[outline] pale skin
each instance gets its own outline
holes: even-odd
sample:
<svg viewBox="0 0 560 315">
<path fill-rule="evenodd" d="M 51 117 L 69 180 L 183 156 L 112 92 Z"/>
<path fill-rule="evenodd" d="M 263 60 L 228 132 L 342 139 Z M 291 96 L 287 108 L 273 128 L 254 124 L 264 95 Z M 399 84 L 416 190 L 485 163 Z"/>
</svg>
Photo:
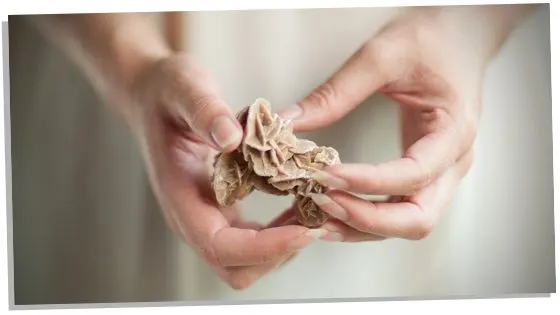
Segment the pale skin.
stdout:
<svg viewBox="0 0 560 315">
<path fill-rule="evenodd" d="M 370 94 L 383 93 L 400 103 L 403 158 L 378 165 L 342 164 L 319 173 L 317 179 L 333 189 L 327 193 L 313 198 L 335 218 L 320 229 L 309 229 L 296 225 L 289 209 L 266 226 L 242 220 L 236 207 L 222 209 L 217 205 L 210 187 L 213 157 L 218 151 L 231 152 L 241 143 L 242 131 L 226 101 L 221 97 L 217 83 L 186 54 L 173 52 L 151 20 L 142 14 L 103 14 L 47 16 L 39 18 L 43 30 L 73 58 L 114 111 L 119 114 L 139 143 L 151 184 L 169 227 L 201 256 L 219 277 L 235 289 L 244 289 L 289 260 L 316 239 L 349 242 L 379 240 L 392 237 L 420 240 L 429 234 L 457 185 L 472 164 L 472 146 L 480 113 L 480 87 L 484 69 L 517 24 L 532 9 L 529 5 L 415 9 L 392 22 L 374 36 L 337 72 L 297 105 L 282 114 L 293 119 L 296 131 L 307 131 L 328 126 L 361 104 Z M 371 203 L 352 196 L 348 192 L 402 196 L 387 202 Z"/>
<path fill-rule="evenodd" d="M 313 196 L 315 202 L 336 219 L 324 226 L 341 241 L 350 242 L 399 238 L 418 240 L 427 237 L 436 225 L 445 207 L 462 178 L 466 175 L 473 162 L 473 149 L 481 108 L 481 90 L 484 70 L 498 52 L 515 26 L 533 9 L 533 5 L 499 5 L 495 6 L 481 6 L 426 8 L 415 10 L 396 19 L 377 33 L 360 49 L 331 77 L 295 106 L 284 111 L 283 116 L 294 119 L 295 131 L 309 131 L 328 126 L 343 117 L 374 93 L 381 93 L 399 103 L 401 134 L 402 158 L 375 165 L 367 164 L 343 164 L 328 168 L 317 174 L 316 179 L 331 188 L 327 194 Z M 392 195 L 386 202 L 369 202 L 348 192 L 370 195 Z"/>
</svg>

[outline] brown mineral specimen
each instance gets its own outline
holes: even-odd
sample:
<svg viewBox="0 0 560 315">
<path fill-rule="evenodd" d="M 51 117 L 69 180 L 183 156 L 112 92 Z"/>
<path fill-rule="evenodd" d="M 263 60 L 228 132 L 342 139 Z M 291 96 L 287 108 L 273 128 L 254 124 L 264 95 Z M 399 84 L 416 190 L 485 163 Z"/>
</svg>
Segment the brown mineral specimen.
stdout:
<svg viewBox="0 0 560 315">
<path fill-rule="evenodd" d="M 219 204 L 223 206 L 231 206 L 237 201 L 243 199 L 256 189 L 269 194 L 283 196 L 291 194 L 295 196 L 294 207 L 296 217 L 300 224 L 311 228 L 322 226 L 330 217 L 318 207 L 310 198 L 310 194 L 325 192 L 326 188 L 310 178 L 311 174 L 315 171 L 324 167 L 340 163 L 338 152 L 330 147 L 317 146 L 313 141 L 297 138 L 293 133 L 293 124 L 272 113 L 270 103 L 263 99 L 259 98 L 251 105 L 240 111 L 236 116 L 245 130 L 244 139 L 238 149 L 230 153 L 221 153 L 216 156 L 212 181 L 212 186 Z"/>
</svg>

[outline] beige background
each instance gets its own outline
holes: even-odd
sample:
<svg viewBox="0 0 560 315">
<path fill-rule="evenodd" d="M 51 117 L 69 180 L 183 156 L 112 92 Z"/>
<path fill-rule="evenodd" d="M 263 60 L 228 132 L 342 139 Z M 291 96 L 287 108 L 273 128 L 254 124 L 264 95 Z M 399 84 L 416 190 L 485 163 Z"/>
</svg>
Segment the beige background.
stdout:
<svg viewBox="0 0 560 315">
<path fill-rule="evenodd" d="M 486 74 L 484 111 L 476 147 L 476 161 L 439 227 L 428 239 L 418 242 L 394 240 L 377 243 L 348 244 L 316 243 L 292 262 L 246 291 L 236 293 L 218 280 L 187 247 L 175 240 L 165 226 L 148 187 L 137 148 L 124 127 L 100 101 L 78 71 L 58 50 L 45 42 L 22 18 L 10 18 L 10 49 L 15 282 L 16 304 L 137 301 L 387 297 L 464 294 L 475 295 L 552 292 L 554 288 L 554 253 L 549 20 L 548 6 L 543 5 L 518 28 Z M 342 9 L 189 13 L 186 38 L 189 50 L 219 81 L 226 99 L 236 110 L 260 97 L 268 98 L 277 109 L 297 101 L 334 71 L 360 44 L 397 13 L 397 9 L 381 9 Z M 346 162 L 380 162 L 399 156 L 395 105 L 377 95 L 330 129 L 308 135 L 319 143 L 336 147 Z M 268 220 L 289 204 L 289 200 L 255 193 L 242 203 L 248 216 L 258 220 Z"/>
</svg>

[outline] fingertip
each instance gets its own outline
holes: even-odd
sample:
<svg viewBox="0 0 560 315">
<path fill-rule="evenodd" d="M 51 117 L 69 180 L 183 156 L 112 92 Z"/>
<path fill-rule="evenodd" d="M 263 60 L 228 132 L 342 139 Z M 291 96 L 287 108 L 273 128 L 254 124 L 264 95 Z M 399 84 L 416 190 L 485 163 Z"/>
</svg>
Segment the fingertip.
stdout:
<svg viewBox="0 0 560 315">
<path fill-rule="evenodd" d="M 341 178 L 332 174 L 333 172 L 326 168 L 324 169 L 315 171 L 311 174 L 311 178 L 321 184 L 331 189 L 339 189 L 343 190 L 348 188 L 348 183 Z"/>
<path fill-rule="evenodd" d="M 228 285 L 233 289 L 237 291 L 244 291 L 248 289 L 253 283 L 257 277 L 251 273 L 246 269 L 242 269 L 238 271 L 230 271 L 227 275 L 225 280 Z"/>
<path fill-rule="evenodd" d="M 291 121 L 294 131 L 299 132 L 306 132 L 326 126 L 334 120 L 328 117 L 332 116 L 332 112 L 325 110 L 316 110 L 314 105 L 309 105 L 306 100 L 279 111 L 278 114 L 283 119 Z"/>
<path fill-rule="evenodd" d="M 332 193 L 329 193 L 329 195 L 325 194 L 313 194 L 311 197 L 314 202 L 324 211 L 333 217 L 342 221 L 348 220 L 349 215 L 347 210 L 343 207 L 336 201 L 332 197 Z"/>
<path fill-rule="evenodd" d="M 329 242 L 344 242 L 345 240 L 345 238 L 344 234 L 338 231 L 333 231 L 329 230 L 327 234 L 321 238 L 321 240 Z"/>
<path fill-rule="evenodd" d="M 307 231 L 294 239 L 288 243 L 288 251 L 293 252 L 297 252 L 308 246 L 315 241 L 320 239 L 325 236 L 328 232 L 327 230 L 320 228 L 315 229 L 307 229 Z"/>
<path fill-rule="evenodd" d="M 303 110 L 299 104 L 295 104 L 278 112 L 278 115 L 282 118 L 288 120 L 295 120 L 299 118 L 303 115 Z"/>
<path fill-rule="evenodd" d="M 304 234 L 308 237 L 314 240 L 317 240 L 321 238 L 327 234 L 328 232 L 328 231 L 322 228 L 316 228 L 314 229 L 310 229 Z"/>
</svg>

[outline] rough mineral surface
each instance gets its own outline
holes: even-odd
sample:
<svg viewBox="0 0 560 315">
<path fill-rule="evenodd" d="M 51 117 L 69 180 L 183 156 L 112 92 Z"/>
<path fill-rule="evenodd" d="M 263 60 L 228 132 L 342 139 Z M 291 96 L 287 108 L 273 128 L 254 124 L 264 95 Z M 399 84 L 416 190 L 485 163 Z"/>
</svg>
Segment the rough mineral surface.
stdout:
<svg viewBox="0 0 560 315">
<path fill-rule="evenodd" d="M 272 113 L 270 103 L 264 99 L 258 98 L 252 105 L 248 106 L 238 113 L 237 118 L 245 130 L 244 139 L 238 149 L 230 153 L 221 153 L 216 156 L 212 184 L 218 203 L 223 206 L 230 206 L 249 195 L 255 189 L 269 194 L 281 196 L 291 195 L 295 197 L 294 206 L 295 214 L 300 224 L 311 228 L 320 226 L 328 220 L 329 216 L 316 205 L 309 196 L 312 193 L 321 193 L 327 189 L 310 178 L 313 172 L 326 166 L 340 163 L 338 152 L 330 147 L 318 146 L 312 141 L 297 138 L 293 133 L 293 126 L 291 122 L 283 119 Z"/>
</svg>

